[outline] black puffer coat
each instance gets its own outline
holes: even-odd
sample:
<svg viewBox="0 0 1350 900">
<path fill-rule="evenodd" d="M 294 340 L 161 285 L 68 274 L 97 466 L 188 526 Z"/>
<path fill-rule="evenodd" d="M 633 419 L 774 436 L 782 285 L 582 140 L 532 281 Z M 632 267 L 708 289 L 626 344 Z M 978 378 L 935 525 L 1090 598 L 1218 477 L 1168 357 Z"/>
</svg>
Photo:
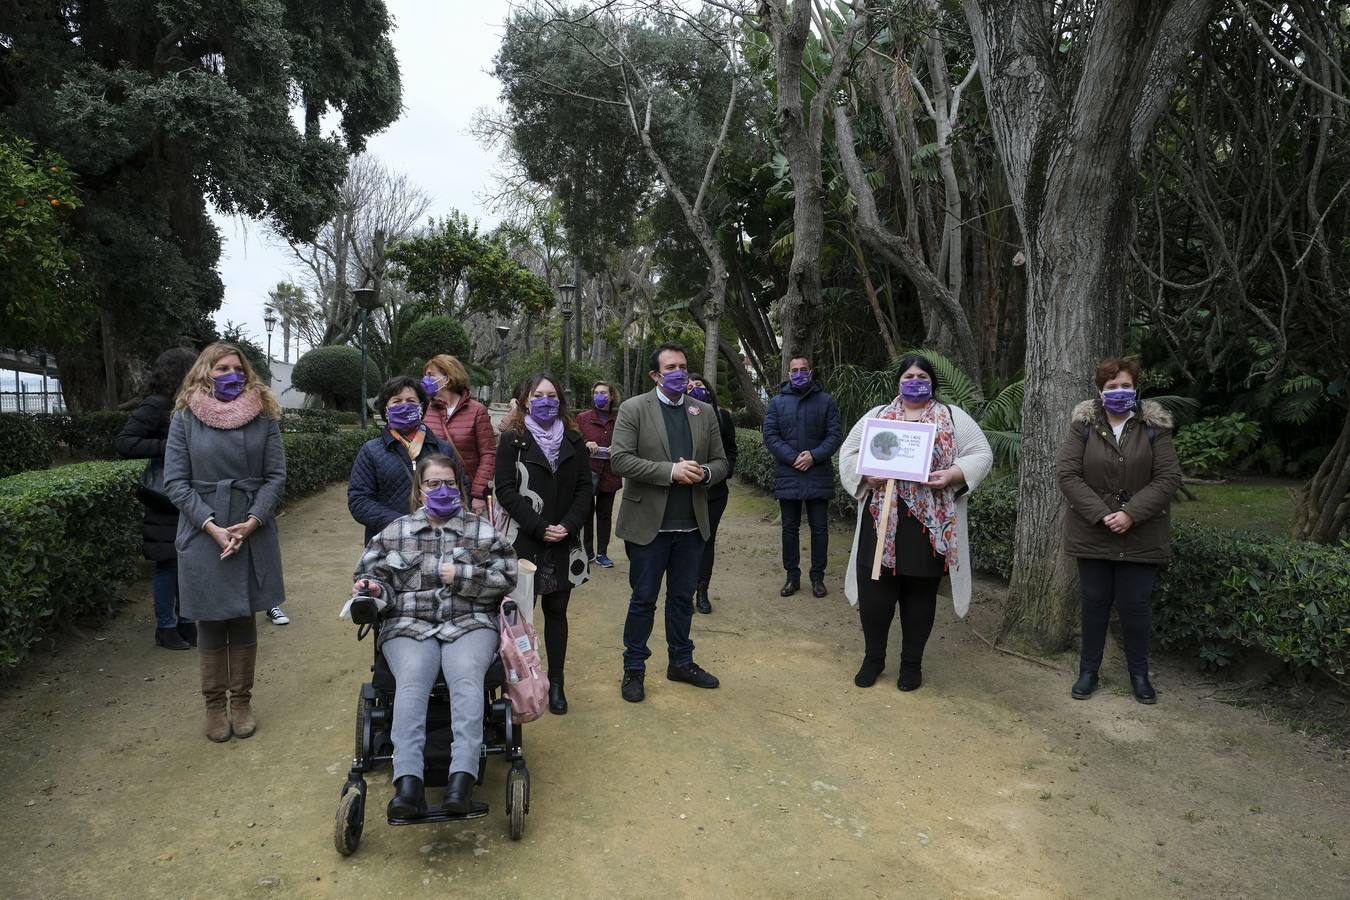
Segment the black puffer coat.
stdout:
<svg viewBox="0 0 1350 900">
<path fill-rule="evenodd" d="M 173 406 L 172 398 L 159 395 L 150 395 L 141 402 L 117 437 L 116 446 L 118 453 L 125 458 L 163 461 Z M 166 500 L 163 504 L 147 502 L 143 497 L 142 502 L 145 506 L 143 522 L 143 553 L 147 559 L 158 562 L 176 559 L 175 540 L 178 522 L 178 509 Z"/>
</svg>

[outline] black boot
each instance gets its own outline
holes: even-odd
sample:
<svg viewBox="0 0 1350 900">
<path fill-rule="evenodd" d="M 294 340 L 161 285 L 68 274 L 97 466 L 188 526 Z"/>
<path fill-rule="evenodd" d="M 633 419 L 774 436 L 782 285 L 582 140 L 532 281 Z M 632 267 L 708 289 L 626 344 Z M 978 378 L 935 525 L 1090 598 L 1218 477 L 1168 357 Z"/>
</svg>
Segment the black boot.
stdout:
<svg viewBox="0 0 1350 900">
<path fill-rule="evenodd" d="M 1157 703 L 1157 696 L 1147 674 L 1138 674 L 1130 673 L 1130 679 L 1132 692 L 1135 699 L 1142 704 L 1151 705 Z"/>
<path fill-rule="evenodd" d="M 699 585 L 696 592 L 695 607 L 698 613 L 705 614 L 711 614 L 712 608 L 708 595 L 708 584 L 704 583 Z"/>
<path fill-rule="evenodd" d="M 1099 686 L 1099 677 L 1097 672 L 1084 670 L 1080 674 L 1071 689 L 1072 698 L 1083 700 L 1090 697 Z"/>
<path fill-rule="evenodd" d="M 180 620 L 177 625 L 177 630 L 181 637 L 191 646 L 195 648 L 197 645 L 197 627 L 195 622 Z"/>
<path fill-rule="evenodd" d="M 446 789 L 443 802 L 443 810 L 453 815 L 463 815 L 469 813 L 472 807 L 471 798 L 476 779 L 475 774 L 464 772 L 453 772 L 450 776 Z"/>
<path fill-rule="evenodd" d="M 548 705 L 550 712 L 557 715 L 564 715 L 568 710 L 568 703 L 564 692 L 563 677 L 560 675 L 556 677 L 549 676 L 550 681 Z"/>
<path fill-rule="evenodd" d="M 897 684 L 898 690 L 906 692 L 916 690 L 922 685 L 922 671 L 920 662 L 908 662 L 901 660 L 900 669 Z"/>
<path fill-rule="evenodd" d="M 184 639 L 176 628 L 156 628 L 155 639 L 156 645 L 170 650 L 186 650 L 193 646 Z"/>
<path fill-rule="evenodd" d="M 780 590 L 780 597 L 788 597 L 794 595 L 800 588 L 800 578 L 794 578 L 790 576 L 786 580 L 784 585 Z"/>
<path fill-rule="evenodd" d="M 422 814 L 426 811 L 423 782 L 419 777 L 412 775 L 404 775 L 394 781 L 395 794 L 388 804 L 387 811 L 387 817 L 401 819 Z"/>
<path fill-rule="evenodd" d="M 854 679 L 855 686 L 864 688 L 872 686 L 885 668 L 884 658 L 876 659 L 865 657 Z"/>
</svg>

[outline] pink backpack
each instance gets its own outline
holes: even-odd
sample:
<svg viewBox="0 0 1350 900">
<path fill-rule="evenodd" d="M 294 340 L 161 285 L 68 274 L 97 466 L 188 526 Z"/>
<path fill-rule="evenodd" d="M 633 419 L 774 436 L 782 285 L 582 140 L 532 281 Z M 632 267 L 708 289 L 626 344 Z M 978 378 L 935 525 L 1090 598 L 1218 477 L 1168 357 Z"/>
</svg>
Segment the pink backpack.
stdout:
<svg viewBox="0 0 1350 900">
<path fill-rule="evenodd" d="M 550 685 L 547 676 L 542 672 L 535 629 L 523 618 L 515 601 L 508 598 L 502 602 L 499 614 L 500 644 L 499 652 L 505 675 L 504 691 L 511 702 L 513 720 L 521 723 L 533 721 L 542 715 L 546 707 Z"/>
</svg>

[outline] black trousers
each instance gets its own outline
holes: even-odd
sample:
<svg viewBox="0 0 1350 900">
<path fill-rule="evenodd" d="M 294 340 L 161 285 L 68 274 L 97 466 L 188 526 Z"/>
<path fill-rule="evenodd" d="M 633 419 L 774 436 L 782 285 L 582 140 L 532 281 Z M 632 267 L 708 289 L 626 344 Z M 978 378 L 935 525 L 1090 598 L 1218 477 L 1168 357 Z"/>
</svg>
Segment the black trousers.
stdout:
<svg viewBox="0 0 1350 900">
<path fill-rule="evenodd" d="M 937 593 L 942 577 L 921 577 L 898 575 L 883 567 L 880 579 L 875 581 L 871 577 L 871 559 L 863 569 L 860 558 L 858 573 L 858 610 L 864 637 L 866 659 L 885 665 L 889 631 L 898 606 L 901 623 L 901 663 L 919 664 L 935 621 Z"/>
<path fill-rule="evenodd" d="M 571 592 L 570 588 L 542 595 L 540 599 L 540 605 L 544 618 L 543 625 L 547 672 L 550 681 L 562 681 L 567 650 L 568 636 L 567 608 Z"/>
<path fill-rule="evenodd" d="M 704 547 L 700 568 L 698 583 L 700 587 L 706 589 L 710 583 L 716 555 L 716 542 L 720 521 L 728 504 L 729 498 L 729 491 L 716 497 L 708 497 L 708 504 L 710 535 Z"/>
<path fill-rule="evenodd" d="M 598 554 L 608 556 L 607 552 L 611 533 L 612 514 L 615 492 L 596 492 L 594 496 L 594 517 L 588 517 L 583 529 L 583 542 L 588 558 L 592 558 Z"/>
<path fill-rule="evenodd" d="M 1118 612 L 1124 636 L 1125 650 L 1129 674 L 1147 674 L 1152 624 L 1151 595 L 1158 568 L 1155 564 L 1079 558 L 1078 565 L 1081 593 L 1082 634 L 1080 656 L 1080 671 L 1098 672 L 1102 661 L 1111 609 L 1114 605 Z"/>
</svg>

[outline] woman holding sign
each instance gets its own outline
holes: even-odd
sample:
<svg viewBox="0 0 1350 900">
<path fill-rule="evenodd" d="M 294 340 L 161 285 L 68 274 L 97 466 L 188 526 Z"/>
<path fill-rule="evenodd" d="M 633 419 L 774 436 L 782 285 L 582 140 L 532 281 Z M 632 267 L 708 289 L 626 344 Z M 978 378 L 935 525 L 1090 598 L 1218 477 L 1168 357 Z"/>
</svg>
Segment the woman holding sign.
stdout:
<svg viewBox="0 0 1350 900">
<path fill-rule="evenodd" d="M 841 483 L 858 501 L 857 525 L 845 582 L 845 595 L 858 610 L 864 636 L 865 656 L 854 680 L 859 687 L 870 687 L 885 669 L 888 633 L 898 605 L 900 611 L 902 646 L 897 687 L 904 692 L 917 689 L 922 683 L 922 654 L 935 620 L 937 590 L 944 575 L 950 576 L 955 611 L 964 617 L 970 603 L 971 577 L 967 531 L 967 496 L 992 469 L 993 454 L 978 424 L 962 409 L 939 401 L 936 373 L 929 359 L 913 353 L 898 361 L 898 395 L 888 404 L 874 408 L 852 428 L 840 452 Z"/>
</svg>

